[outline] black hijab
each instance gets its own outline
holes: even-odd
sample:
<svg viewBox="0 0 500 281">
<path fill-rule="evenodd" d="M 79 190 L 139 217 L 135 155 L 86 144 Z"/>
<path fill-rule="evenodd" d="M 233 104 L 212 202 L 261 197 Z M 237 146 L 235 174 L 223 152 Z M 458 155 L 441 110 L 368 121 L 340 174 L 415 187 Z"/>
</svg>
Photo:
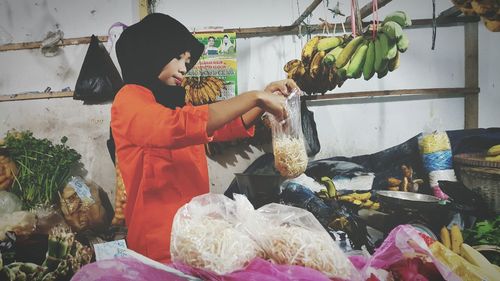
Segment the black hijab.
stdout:
<svg viewBox="0 0 500 281">
<path fill-rule="evenodd" d="M 181 107 L 185 105 L 185 92 L 183 88 L 179 86 L 168 86 L 158 79 L 158 76 L 165 65 L 169 63 L 172 59 L 177 58 L 186 51 L 191 51 L 191 56 L 190 65 L 186 66 L 188 71 L 192 68 L 202 54 L 204 48 L 203 44 L 198 41 L 185 26 L 173 18 L 164 14 L 154 13 L 147 16 L 142 20 L 124 30 L 116 44 L 116 53 L 122 72 L 123 79 L 126 84 L 137 84 L 145 87 L 152 91 L 157 102 L 172 109 L 176 107 Z"/>
<path fill-rule="evenodd" d="M 205 46 L 197 40 L 185 26 L 175 19 L 167 15 L 158 13 L 154 13 L 147 16 L 139 22 L 130 26 L 124 30 L 116 44 L 116 54 L 121 68 L 124 84 L 136 84 L 148 88 L 154 95 L 156 102 L 168 108 L 174 109 L 185 105 L 185 91 L 183 87 L 179 86 L 168 86 L 158 79 L 158 76 L 166 64 L 186 51 L 190 51 L 191 55 L 190 64 L 186 66 L 188 72 L 194 66 L 200 57 Z M 115 149 L 113 137 L 110 130 L 110 138 L 108 141 L 108 147 L 111 157 L 114 163 Z"/>
</svg>

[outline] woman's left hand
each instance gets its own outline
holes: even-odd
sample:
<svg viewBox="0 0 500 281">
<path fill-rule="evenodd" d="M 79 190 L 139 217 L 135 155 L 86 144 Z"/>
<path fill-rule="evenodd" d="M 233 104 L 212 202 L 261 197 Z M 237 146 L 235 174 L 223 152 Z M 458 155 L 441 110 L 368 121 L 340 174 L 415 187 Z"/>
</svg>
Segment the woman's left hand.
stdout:
<svg viewBox="0 0 500 281">
<path fill-rule="evenodd" d="M 277 90 L 281 94 L 285 96 L 289 95 L 292 89 L 296 88 L 298 89 L 299 88 L 293 79 L 285 79 L 273 82 L 266 86 L 267 87 L 263 90 L 269 93 L 277 92 Z"/>
</svg>

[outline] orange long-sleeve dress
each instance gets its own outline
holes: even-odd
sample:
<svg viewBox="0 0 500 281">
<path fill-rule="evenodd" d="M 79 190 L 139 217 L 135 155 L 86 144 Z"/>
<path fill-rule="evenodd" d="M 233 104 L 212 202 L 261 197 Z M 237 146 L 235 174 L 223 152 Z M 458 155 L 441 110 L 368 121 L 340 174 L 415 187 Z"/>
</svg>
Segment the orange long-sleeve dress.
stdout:
<svg viewBox="0 0 500 281">
<path fill-rule="evenodd" d="M 208 116 L 208 105 L 194 106 L 189 105 L 173 110 L 156 103 L 153 93 L 146 88 L 138 85 L 128 84 L 121 89 L 116 96 L 111 109 L 111 124 L 119 164 L 127 194 L 127 203 L 125 213 L 126 226 L 128 227 L 127 242 L 129 248 L 162 263 L 170 263 L 170 235 L 174 216 L 179 208 L 196 196 L 209 192 L 208 167 L 203 144 L 213 141 L 222 141 L 253 136 L 254 128 L 246 129 L 239 117 L 214 133 L 213 137 L 209 137 L 206 132 Z"/>
</svg>

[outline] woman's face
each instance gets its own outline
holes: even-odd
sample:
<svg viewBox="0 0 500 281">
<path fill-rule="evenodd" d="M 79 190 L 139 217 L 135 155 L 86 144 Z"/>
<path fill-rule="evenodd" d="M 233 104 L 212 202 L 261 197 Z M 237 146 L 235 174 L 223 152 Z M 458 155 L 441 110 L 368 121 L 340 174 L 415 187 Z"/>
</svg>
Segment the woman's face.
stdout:
<svg viewBox="0 0 500 281">
<path fill-rule="evenodd" d="M 177 58 L 172 59 L 167 65 L 166 64 L 157 78 L 167 85 L 172 86 L 180 86 L 187 69 L 186 65 L 190 63 L 191 55 L 189 51 L 186 51 Z"/>
</svg>

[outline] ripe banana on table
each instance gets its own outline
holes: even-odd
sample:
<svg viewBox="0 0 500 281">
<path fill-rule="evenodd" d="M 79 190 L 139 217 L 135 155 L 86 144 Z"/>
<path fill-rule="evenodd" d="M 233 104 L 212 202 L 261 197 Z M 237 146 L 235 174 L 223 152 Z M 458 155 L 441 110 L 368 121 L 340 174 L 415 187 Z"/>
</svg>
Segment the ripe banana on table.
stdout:
<svg viewBox="0 0 500 281">
<path fill-rule="evenodd" d="M 209 76 L 211 77 L 187 77 L 183 80 L 181 86 L 185 87 L 186 93 L 186 102 L 194 105 L 198 105 L 206 103 L 214 102 L 221 93 L 224 88 L 225 88 L 223 80 L 215 77 Z"/>
<path fill-rule="evenodd" d="M 495 156 L 500 155 L 500 144 L 492 146 L 488 149 L 487 154 L 489 156 Z"/>
<path fill-rule="evenodd" d="M 335 62 L 335 66 L 339 69 L 346 65 L 350 60 L 352 56 L 355 52 L 358 46 L 362 43 L 364 39 L 363 36 L 358 36 L 350 41 L 342 51 L 339 55 L 339 56 Z"/>
<path fill-rule="evenodd" d="M 451 232 L 450 230 L 451 236 L 451 247 L 452 251 L 458 254 L 460 254 L 460 248 L 463 242 L 463 237 L 460 229 L 458 225 L 454 224 L 451 228 Z"/>
<path fill-rule="evenodd" d="M 440 231 L 440 239 L 443 245 L 448 248 L 451 249 L 451 242 L 450 233 L 447 227 L 445 226 L 443 226 Z"/>
</svg>

